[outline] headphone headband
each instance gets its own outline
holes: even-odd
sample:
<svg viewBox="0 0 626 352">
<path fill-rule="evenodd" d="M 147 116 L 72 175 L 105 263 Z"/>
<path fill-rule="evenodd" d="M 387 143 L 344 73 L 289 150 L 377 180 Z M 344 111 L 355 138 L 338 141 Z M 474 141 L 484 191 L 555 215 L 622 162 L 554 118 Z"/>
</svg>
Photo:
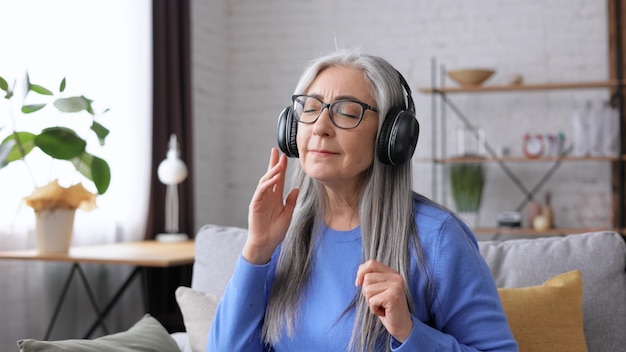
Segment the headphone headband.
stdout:
<svg viewBox="0 0 626 352">
<path fill-rule="evenodd" d="M 412 98 L 412 93 L 409 85 L 403 76 L 400 72 L 396 70 L 400 79 L 401 84 L 407 94 L 407 109 L 414 113 L 415 113 L 415 106 L 414 102 Z"/>
</svg>

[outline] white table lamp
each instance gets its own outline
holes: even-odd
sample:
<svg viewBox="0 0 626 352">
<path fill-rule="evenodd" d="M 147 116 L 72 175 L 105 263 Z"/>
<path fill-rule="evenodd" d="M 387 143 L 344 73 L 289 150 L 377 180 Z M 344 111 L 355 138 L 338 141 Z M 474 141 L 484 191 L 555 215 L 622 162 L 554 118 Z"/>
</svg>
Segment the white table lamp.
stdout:
<svg viewBox="0 0 626 352">
<path fill-rule="evenodd" d="M 157 170 L 157 174 L 160 181 L 167 186 L 165 202 L 165 233 L 161 233 L 156 236 L 156 241 L 169 242 L 183 241 L 188 239 L 188 235 L 184 233 L 179 233 L 179 211 L 178 192 L 177 185 L 185 180 L 188 175 L 188 171 L 186 165 L 179 157 L 179 152 L 177 138 L 173 133 L 170 137 L 167 155 L 166 159 L 160 163 Z"/>
</svg>

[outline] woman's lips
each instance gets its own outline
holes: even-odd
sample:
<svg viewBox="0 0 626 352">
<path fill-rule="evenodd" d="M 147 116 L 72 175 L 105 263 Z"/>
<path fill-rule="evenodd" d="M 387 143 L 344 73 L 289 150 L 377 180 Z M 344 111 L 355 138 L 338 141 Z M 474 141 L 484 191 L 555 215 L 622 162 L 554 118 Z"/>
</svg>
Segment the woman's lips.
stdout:
<svg viewBox="0 0 626 352">
<path fill-rule="evenodd" d="M 320 149 L 310 149 L 309 152 L 316 155 L 323 156 L 328 156 L 338 154 L 331 151 Z"/>
</svg>

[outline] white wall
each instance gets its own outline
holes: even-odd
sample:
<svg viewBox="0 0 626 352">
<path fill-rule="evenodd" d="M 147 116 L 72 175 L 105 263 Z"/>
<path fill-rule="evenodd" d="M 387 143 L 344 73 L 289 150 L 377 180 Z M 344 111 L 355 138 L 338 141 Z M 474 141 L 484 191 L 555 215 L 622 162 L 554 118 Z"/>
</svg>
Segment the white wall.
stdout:
<svg viewBox="0 0 626 352">
<path fill-rule="evenodd" d="M 488 66 L 498 71 L 486 84 L 504 84 L 510 74 L 521 73 L 527 83 L 603 80 L 608 78 L 607 12 L 606 1 L 588 0 L 496 0 L 440 1 L 420 0 L 378 1 L 281 0 L 258 2 L 239 0 L 212 2 L 196 0 L 194 4 L 194 66 L 196 170 L 198 186 L 196 226 L 209 222 L 229 225 L 246 226 L 247 206 L 256 184 L 266 167 L 270 148 L 276 145 L 276 119 L 279 112 L 289 101 L 289 97 L 306 62 L 339 46 L 357 46 L 370 53 L 385 57 L 401 71 L 412 87 L 422 131 L 414 160 L 415 190 L 431 196 L 431 167 L 416 160 L 431 156 L 431 97 L 419 92 L 417 88 L 429 86 L 431 81 L 431 59 L 435 57 L 447 67 Z M 519 156 L 522 135 L 527 132 L 563 132 L 571 136 L 570 114 L 589 100 L 598 106 L 609 97 L 606 90 L 487 94 L 453 96 L 456 105 L 483 127 L 490 143 L 498 150 L 505 146 Z M 576 211 L 589 196 L 605 197 L 610 189 L 610 171 L 608 163 L 582 162 L 563 166 L 544 189 L 552 191 L 557 226 L 577 227 Z M 500 170 L 490 165 L 485 198 L 498 201 L 484 201 L 481 218 L 490 225 L 497 212 L 516 207 L 524 197 Z M 532 188 L 549 165 L 516 164 L 510 167 Z M 449 111 L 448 116 L 451 131 L 456 122 Z M 448 135 L 450 149 L 455 141 Z"/>
<path fill-rule="evenodd" d="M 222 1 L 201 2 L 196 0 L 192 5 L 191 21 L 193 26 L 192 41 L 193 89 L 194 139 L 194 156 L 196 165 L 195 178 L 197 193 L 195 200 L 195 210 L 197 214 L 204 214 L 197 221 L 198 226 L 208 222 L 220 223 L 228 211 L 225 200 L 226 182 L 229 170 L 224 156 L 229 147 L 228 142 L 224 135 L 227 120 L 226 109 L 230 86 L 228 78 L 230 66 L 228 62 L 229 58 L 226 3 Z"/>
</svg>

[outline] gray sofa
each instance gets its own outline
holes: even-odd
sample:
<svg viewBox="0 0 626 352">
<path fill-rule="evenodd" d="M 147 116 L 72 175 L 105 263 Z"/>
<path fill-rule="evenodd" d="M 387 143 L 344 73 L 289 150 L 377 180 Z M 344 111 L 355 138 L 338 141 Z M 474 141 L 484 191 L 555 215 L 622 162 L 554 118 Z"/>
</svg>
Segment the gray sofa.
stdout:
<svg viewBox="0 0 626 352">
<path fill-rule="evenodd" d="M 582 273 L 583 285 L 583 299 L 582 308 L 585 340 L 589 351 L 596 352 L 626 351 L 626 243 L 620 235 L 612 232 L 594 232 L 560 237 L 552 237 L 479 242 L 479 249 L 491 269 L 498 287 L 522 287 L 540 285 L 555 275 L 577 269 Z M 196 235 L 196 256 L 191 289 L 177 294 L 187 329 L 186 333 L 171 334 L 182 351 L 192 351 L 192 345 L 204 352 L 203 346 L 215 305 L 232 273 L 234 265 L 246 238 L 246 229 L 206 225 Z M 197 295 L 193 299 L 191 293 Z"/>
</svg>

